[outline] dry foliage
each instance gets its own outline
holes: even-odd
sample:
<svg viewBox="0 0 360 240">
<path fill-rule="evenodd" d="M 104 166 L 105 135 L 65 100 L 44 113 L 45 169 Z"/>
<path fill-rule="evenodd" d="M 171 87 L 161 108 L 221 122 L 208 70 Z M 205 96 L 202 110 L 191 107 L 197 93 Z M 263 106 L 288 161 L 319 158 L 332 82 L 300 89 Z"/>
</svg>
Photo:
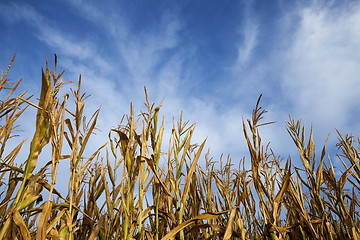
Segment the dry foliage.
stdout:
<svg viewBox="0 0 360 240">
<path fill-rule="evenodd" d="M 146 94 L 145 111 L 136 116 L 132 107 L 129 115 L 123 117 L 119 126 L 109 132 L 109 142 L 95 150 L 88 156 L 84 155 L 87 144 L 95 128 L 99 111 L 94 112 L 89 121 L 84 121 L 84 101 L 88 95 L 81 93 L 81 77 L 78 82 L 78 89 L 70 90 L 76 105 L 68 104 L 69 94 L 58 97 L 59 90 L 66 83 L 61 80 L 62 73 L 57 74 L 55 57 L 55 70 L 50 72 L 47 65 L 42 74 L 42 87 L 38 104 L 33 103 L 34 99 L 25 92 L 15 97 L 14 94 L 21 81 L 12 81 L 6 78 L 14 57 L 5 74 L 1 73 L 0 92 L 0 239 L 207 239 L 359 239 L 359 204 L 358 197 L 360 181 L 359 150 L 359 141 L 350 136 L 343 136 L 338 131 L 339 141 L 337 146 L 341 152 L 338 156 L 346 170 L 338 177 L 324 146 L 317 163 L 312 131 L 307 138 L 303 124 L 290 118 L 286 128 L 299 151 L 302 168 L 292 166 L 290 156 L 284 164 L 268 146 L 262 143 L 259 131 L 259 127 L 270 123 L 261 123 L 265 111 L 260 106 L 258 101 L 250 119 L 243 121 L 243 129 L 250 155 L 251 169 L 245 169 L 245 157 L 235 167 L 230 158 L 219 160 L 220 168 L 216 169 L 216 163 L 205 153 L 206 167 L 202 169 L 198 163 L 206 141 L 198 145 L 192 143 L 194 125 L 180 119 L 174 122 L 167 152 L 162 151 L 164 119 L 159 116 L 160 106 L 149 102 Z M 14 163 L 24 142 L 20 142 L 14 149 L 8 149 L 6 144 L 9 139 L 15 136 L 16 122 L 29 106 L 37 109 L 35 132 L 25 162 L 19 167 Z M 55 188 L 59 163 L 70 161 L 69 189 L 65 197 Z M 51 160 L 43 166 L 37 166 L 43 148 L 51 143 Z M 71 154 L 64 154 L 64 149 L 70 149 Z M 44 194 L 49 199 L 41 199 Z"/>
</svg>

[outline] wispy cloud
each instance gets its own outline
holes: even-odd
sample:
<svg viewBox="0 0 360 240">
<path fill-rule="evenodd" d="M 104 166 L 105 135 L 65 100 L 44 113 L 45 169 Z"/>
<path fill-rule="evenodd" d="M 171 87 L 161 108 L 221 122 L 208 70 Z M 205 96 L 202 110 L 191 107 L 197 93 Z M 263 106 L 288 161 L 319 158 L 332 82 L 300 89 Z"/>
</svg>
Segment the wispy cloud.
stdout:
<svg viewBox="0 0 360 240">
<path fill-rule="evenodd" d="M 238 71 L 244 68 L 246 63 L 252 58 L 253 50 L 256 46 L 258 42 L 258 24 L 255 17 L 253 13 L 253 1 L 245 1 L 244 16 L 244 22 L 241 26 L 240 32 L 241 34 L 241 40 L 238 47 L 238 56 L 236 61 L 234 65 L 234 71 Z"/>
<path fill-rule="evenodd" d="M 283 85 L 284 92 L 294 106 L 293 111 L 312 122 L 320 132 L 333 131 L 335 127 L 341 127 L 346 131 L 358 125 L 355 121 L 351 121 L 353 116 L 359 114 L 358 99 L 358 93 L 360 90 L 359 78 L 360 72 L 359 64 L 360 60 L 360 34 L 358 30 L 360 27 L 360 7 L 357 5 L 350 8 L 331 8 L 326 6 L 321 8 L 317 6 L 302 9 L 299 13 L 301 19 L 299 27 L 294 37 L 294 40 L 287 52 L 287 65 L 284 72 Z"/>
<path fill-rule="evenodd" d="M 126 21 L 116 20 L 119 27 L 113 28 L 114 22 L 110 21 L 103 26 L 109 29 L 114 39 L 119 39 L 116 44 L 118 52 L 121 56 L 121 63 L 125 64 L 129 75 L 126 75 L 127 80 L 134 82 L 126 89 L 133 93 L 131 101 L 137 102 L 136 107 L 141 104 L 137 101 L 143 102 L 143 93 L 142 86 L 146 85 L 149 91 L 150 98 L 158 102 L 165 96 L 164 106 L 164 110 L 167 117 L 166 122 L 168 129 L 172 127 L 172 116 L 178 117 L 182 109 L 184 112 L 184 118 L 197 122 L 195 142 L 201 143 L 207 137 L 207 146 L 211 146 L 213 156 L 218 157 L 222 152 L 227 153 L 239 153 L 245 145 L 240 143 L 242 138 L 241 123 L 241 117 L 244 112 L 238 106 L 234 105 L 219 109 L 216 107 L 217 101 L 210 102 L 200 98 L 200 96 L 189 95 L 193 79 L 186 73 L 190 70 L 184 68 L 184 63 L 194 52 L 190 49 L 184 49 L 179 46 L 181 37 L 179 33 L 184 26 L 178 15 L 180 10 L 176 8 L 166 10 L 154 30 L 141 33 L 132 33 L 127 25 Z M 245 25 L 246 42 L 255 41 L 249 36 L 251 29 L 252 23 Z M 250 43 L 245 43 L 249 55 L 252 47 Z M 169 55 L 165 54 L 167 50 L 177 49 Z"/>
<path fill-rule="evenodd" d="M 75 58 L 76 60 L 93 62 L 97 66 L 105 71 L 110 71 L 110 65 L 102 58 L 97 50 L 97 45 L 90 40 L 85 38 L 78 39 L 78 37 L 62 31 L 53 24 L 51 24 L 52 20 L 45 17 L 33 7 L 27 4 L 10 4 L 8 5 L 3 5 L 4 10 L 5 8 L 4 18 L 9 19 L 10 23 L 14 23 L 21 21 L 34 29 L 33 35 L 49 47 L 57 51 L 57 53 L 67 57 Z"/>
<path fill-rule="evenodd" d="M 33 25 L 38 25 L 41 21 L 41 20 L 36 11 L 31 5 L 25 4 L 20 4 L 14 3 L 6 4 L 2 3 L 0 4 L 2 11 L 0 15 L 3 19 L 5 21 L 12 24 L 16 23 L 23 20 L 27 21 Z"/>
</svg>

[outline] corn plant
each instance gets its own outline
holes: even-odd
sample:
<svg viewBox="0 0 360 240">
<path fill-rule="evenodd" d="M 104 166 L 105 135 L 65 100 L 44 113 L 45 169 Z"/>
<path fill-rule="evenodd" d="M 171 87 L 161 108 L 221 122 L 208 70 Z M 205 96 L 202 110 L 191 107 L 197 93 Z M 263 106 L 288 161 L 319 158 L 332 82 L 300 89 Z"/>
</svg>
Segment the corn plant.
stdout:
<svg viewBox="0 0 360 240">
<path fill-rule="evenodd" d="M 343 166 L 334 166 L 334 160 L 327 153 L 326 140 L 319 155 L 315 150 L 313 128 L 307 136 L 303 122 L 290 118 L 286 125 L 289 135 L 299 153 L 299 161 L 290 156 L 285 160 L 278 156 L 270 144 L 262 141 L 260 129 L 274 122 L 262 122 L 266 110 L 261 107 L 261 94 L 249 119 L 241 121 L 249 155 L 237 160 L 223 155 L 218 159 L 211 158 L 210 149 L 205 153 L 206 140 L 199 143 L 193 142 L 196 125 L 184 120 L 182 111 L 178 120 L 173 120 L 169 139 L 165 139 L 165 116 L 161 115 L 162 104 L 151 103 L 145 87 L 145 110 L 137 112 L 130 103 L 129 115 L 119 116 L 119 125 L 109 130 L 109 139 L 94 149 L 90 149 L 88 144 L 96 135 L 98 118 L 102 111 L 97 110 L 88 118 L 85 113 L 86 101 L 89 96 L 80 89 L 84 81 L 79 77 L 75 90 L 66 88 L 73 82 L 62 80 L 64 72 L 57 73 L 57 56 L 55 55 L 55 70 L 50 72 L 47 61 L 41 77 L 41 92 L 38 100 L 27 92 L 17 93 L 22 80 L 14 81 L 8 78 L 15 54 L 6 71 L 0 75 L 0 239 L 134 239 L 138 240 L 197 239 L 359 239 L 360 224 L 359 201 L 360 166 L 359 162 L 360 140 L 351 135 L 342 135 L 338 130 L 337 159 Z M 30 108 L 36 108 L 34 133 L 25 157 L 20 156 L 26 140 L 20 140 L 12 148 L 9 139 L 20 139 L 21 120 L 25 111 Z M 59 168 L 69 171 L 68 189 L 59 189 Z M 46 146 L 51 149 L 50 154 L 43 153 Z M 206 163 L 204 168 L 200 161 Z"/>
</svg>

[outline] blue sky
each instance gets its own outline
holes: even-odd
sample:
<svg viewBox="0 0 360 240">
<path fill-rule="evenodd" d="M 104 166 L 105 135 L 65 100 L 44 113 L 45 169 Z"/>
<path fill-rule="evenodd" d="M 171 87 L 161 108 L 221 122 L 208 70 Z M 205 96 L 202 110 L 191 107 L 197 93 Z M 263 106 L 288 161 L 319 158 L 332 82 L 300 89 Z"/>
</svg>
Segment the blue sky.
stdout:
<svg viewBox="0 0 360 240">
<path fill-rule="evenodd" d="M 129 113 L 129 103 L 133 101 L 137 114 L 145 101 L 143 87 L 147 87 L 150 99 L 158 103 L 165 97 L 162 110 L 166 115 L 166 123 L 169 129 L 172 124 L 172 116 L 178 117 L 182 109 L 186 119 L 197 122 L 195 140 L 200 143 L 208 136 L 207 145 L 211 149 L 210 154 L 216 161 L 221 153 L 230 154 L 235 162 L 243 156 L 248 156 L 242 130 L 242 117 L 249 117 L 259 95 L 263 93 L 262 104 L 269 112 L 264 120 L 277 122 L 261 130 L 264 141 L 271 140 L 271 147 L 285 158 L 297 151 L 284 127 L 290 113 L 295 119 L 304 119 L 309 127 L 313 124 L 318 154 L 326 137 L 331 132 L 328 146 L 334 146 L 337 138 L 335 127 L 342 132 L 359 136 L 360 97 L 360 1 L 149 1 L 85 1 L 81 0 L 39 1 L 1 0 L 0 5 L 0 28 L 2 33 L 0 40 L 0 68 L 5 70 L 15 51 L 17 56 L 9 76 L 14 79 L 23 78 L 22 90 L 29 89 L 31 94 L 38 96 L 41 82 L 41 66 L 45 65 L 46 55 L 53 66 L 53 53 L 57 54 L 60 69 L 65 69 L 64 80 L 76 81 L 81 73 L 84 91 L 91 94 L 87 104 L 89 114 L 101 106 L 101 112 L 98 126 L 102 131 L 94 144 L 99 146 L 106 137 L 110 128 L 118 124 L 123 114 Z M 33 129 L 32 120 L 34 112 L 29 111 L 29 120 L 22 123 L 23 128 L 31 137 Z M 164 137 L 169 137 L 169 130 Z"/>
</svg>

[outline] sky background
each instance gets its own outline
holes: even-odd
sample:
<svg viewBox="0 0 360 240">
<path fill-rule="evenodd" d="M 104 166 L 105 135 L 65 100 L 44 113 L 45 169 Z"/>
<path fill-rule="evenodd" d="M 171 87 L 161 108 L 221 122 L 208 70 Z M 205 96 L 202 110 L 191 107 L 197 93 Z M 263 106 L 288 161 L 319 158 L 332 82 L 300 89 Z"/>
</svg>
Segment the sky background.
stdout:
<svg viewBox="0 0 360 240">
<path fill-rule="evenodd" d="M 337 140 L 336 128 L 343 134 L 349 133 L 359 137 L 360 121 L 360 7 L 359 1 L 203 1 L 88 1 L 78 0 L 40 1 L 0 0 L 0 54 L 0 68 L 5 71 L 15 51 L 17 55 L 9 77 L 16 79 L 23 78 L 21 89 L 39 97 L 41 82 L 41 70 L 47 56 L 51 67 L 54 62 L 53 53 L 58 54 L 58 68 L 66 71 L 62 79 L 76 82 L 81 73 L 83 90 L 91 95 L 86 104 L 89 115 L 101 106 L 98 128 L 102 130 L 93 144 L 101 147 L 111 127 L 116 127 L 123 115 L 129 113 L 130 101 L 134 103 L 135 113 L 139 113 L 145 100 L 143 87 L 147 87 L 150 100 L 159 104 L 164 97 L 162 113 L 166 115 L 167 131 L 164 138 L 169 138 L 173 116 L 177 119 L 183 109 L 183 118 L 197 123 L 194 141 L 200 143 L 208 137 L 206 148 L 210 148 L 210 155 L 217 161 L 221 153 L 231 154 L 234 163 L 244 156 L 249 160 L 242 129 L 242 118 L 249 118 L 259 96 L 263 94 L 261 105 L 267 110 L 264 121 L 277 121 L 272 125 L 263 127 L 260 132 L 265 142 L 270 141 L 274 152 L 286 159 L 289 155 L 296 154 L 297 150 L 285 128 L 289 113 L 295 119 L 304 119 L 308 129 L 313 125 L 318 155 L 327 136 L 331 132 L 328 144 L 331 155 Z M 34 130 L 35 110 L 29 110 L 21 128 L 31 137 Z"/>
</svg>

